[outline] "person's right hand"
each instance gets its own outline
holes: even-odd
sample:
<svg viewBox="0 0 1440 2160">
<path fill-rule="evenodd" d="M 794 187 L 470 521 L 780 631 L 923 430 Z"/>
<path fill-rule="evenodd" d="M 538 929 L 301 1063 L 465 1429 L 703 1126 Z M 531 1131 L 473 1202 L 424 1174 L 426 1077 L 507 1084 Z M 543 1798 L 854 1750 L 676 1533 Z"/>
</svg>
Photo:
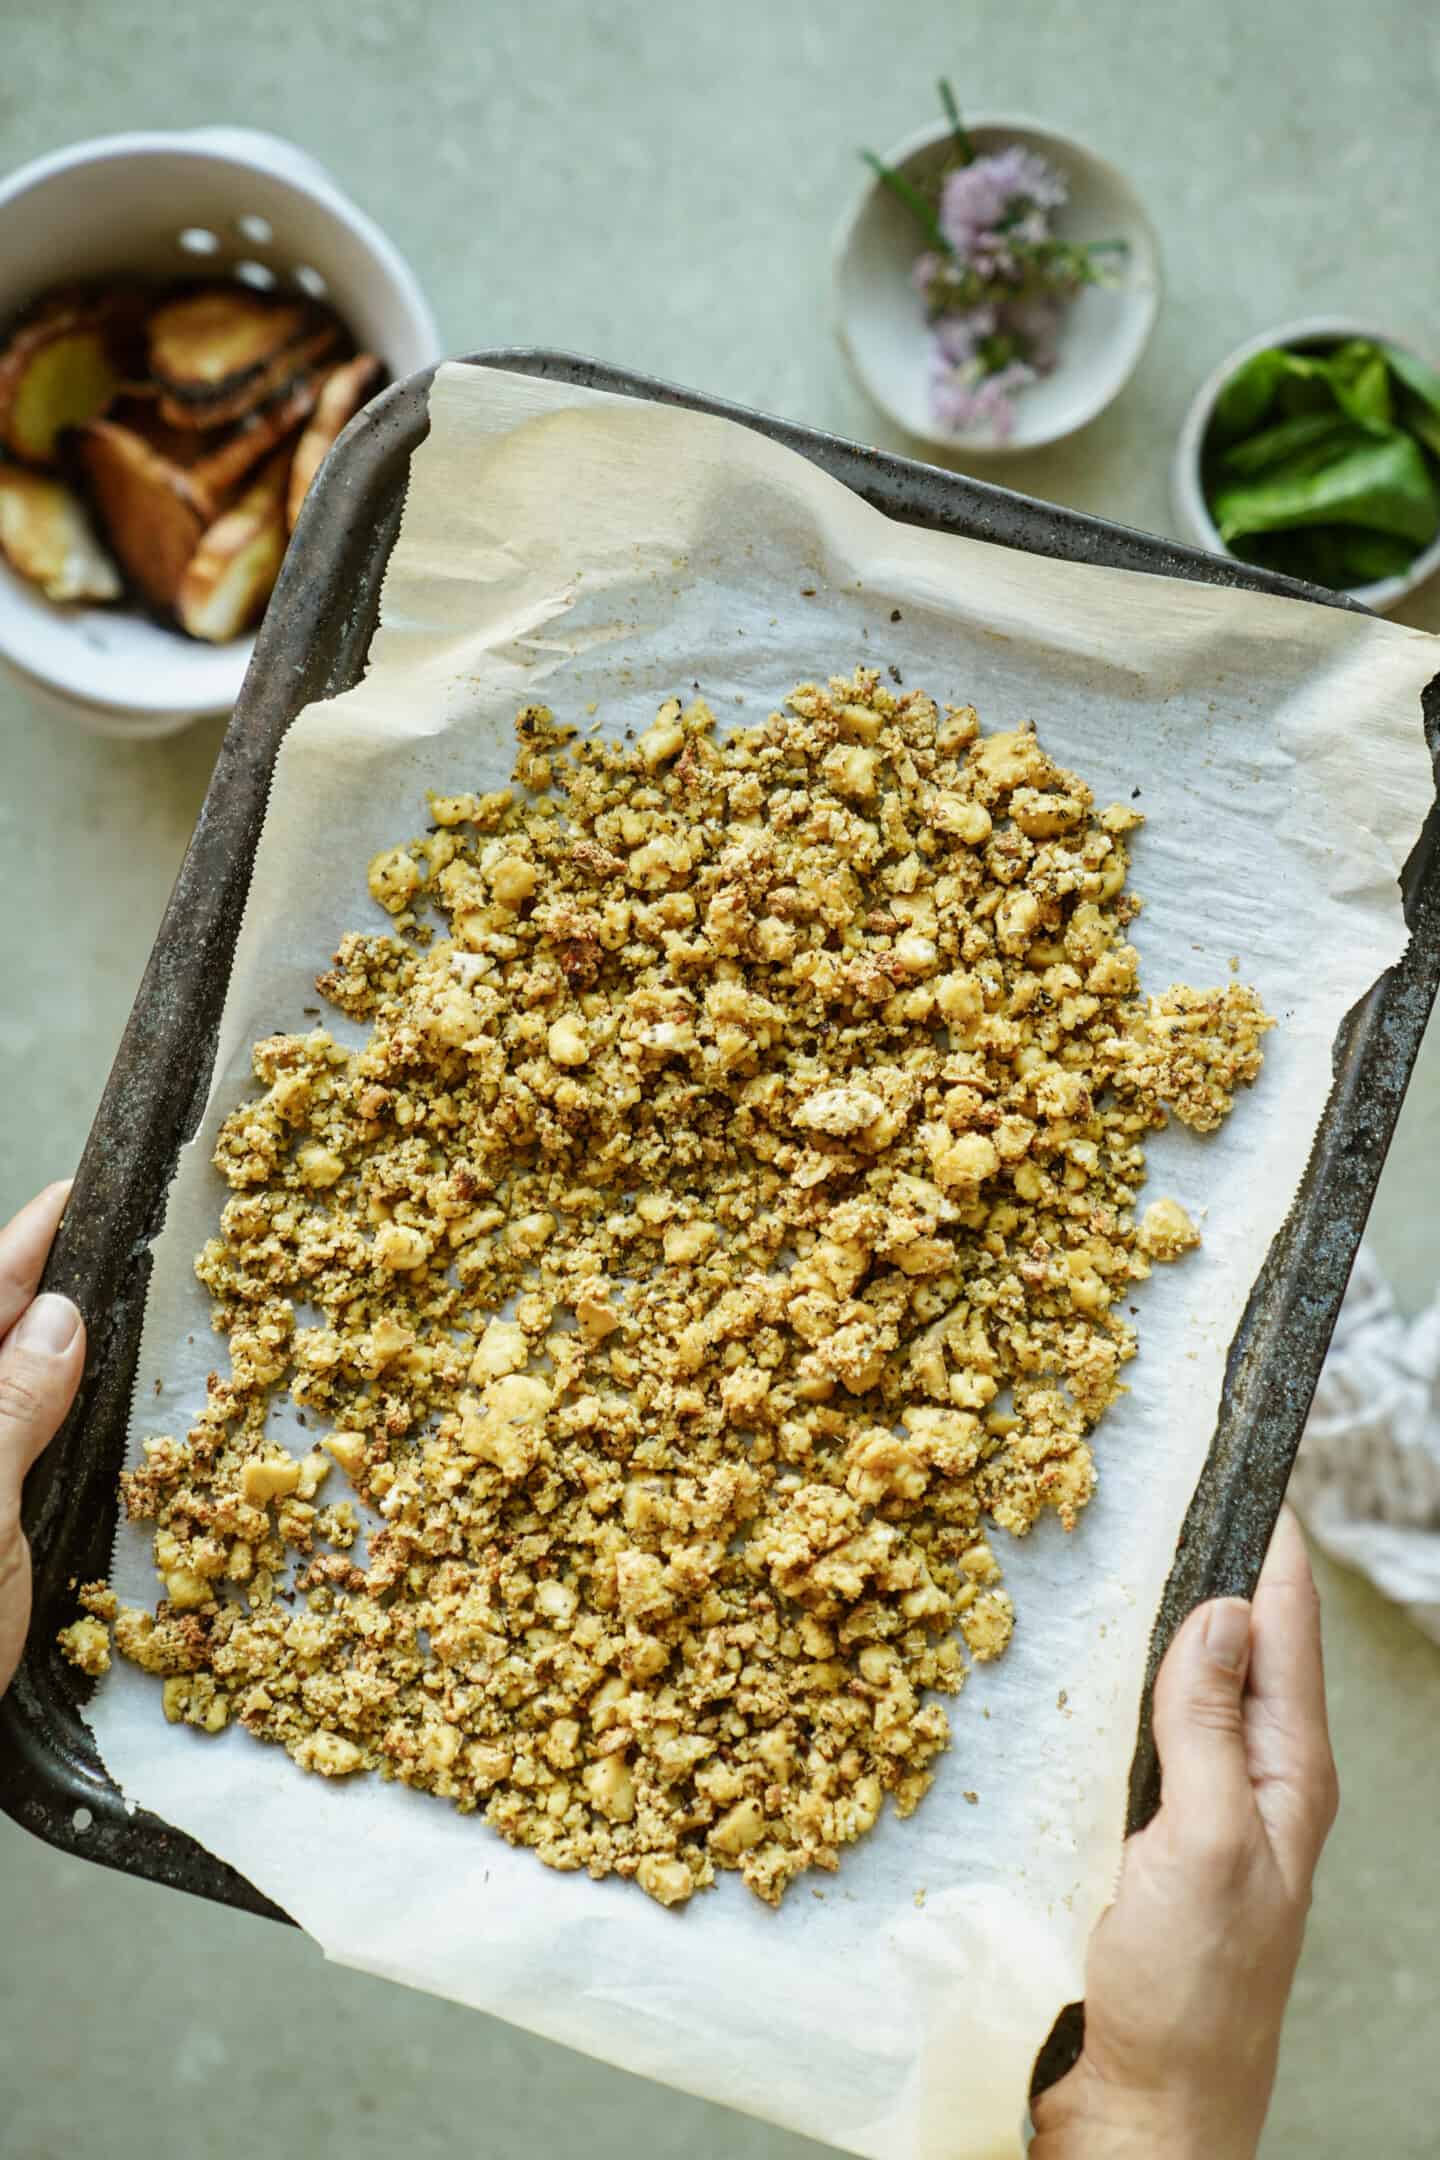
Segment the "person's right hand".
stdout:
<svg viewBox="0 0 1440 2160">
<path fill-rule="evenodd" d="M 8 1687 L 23 1649 L 31 1607 L 30 1558 L 20 1519 L 21 1486 L 28 1469 L 63 1421 L 79 1383 L 84 1362 L 85 1330 L 79 1311 L 67 1297 L 35 1293 L 70 1190 L 68 1181 L 51 1185 L 0 1230 L 0 1695 Z"/>
<path fill-rule="evenodd" d="M 1153 1822 L 1128 1842 L 1118 1895 L 1092 1937 L 1087 1969 L 1085 2044 L 1077 2066 L 1034 2102 L 1034 2160 L 1254 2160 L 1275 2074 L 1282 2021 L 1297 1964 L 1315 1867 L 1338 1808 L 1338 1788 L 1327 1728 L 1317 1597 L 1301 1532 L 1287 1508 L 1281 1518 L 1252 1603 L 1222 1599 L 1197 1608 L 1179 1631 L 1157 1678 L 1153 1724 L 1163 1772 L 1163 1802 Z"/>
</svg>

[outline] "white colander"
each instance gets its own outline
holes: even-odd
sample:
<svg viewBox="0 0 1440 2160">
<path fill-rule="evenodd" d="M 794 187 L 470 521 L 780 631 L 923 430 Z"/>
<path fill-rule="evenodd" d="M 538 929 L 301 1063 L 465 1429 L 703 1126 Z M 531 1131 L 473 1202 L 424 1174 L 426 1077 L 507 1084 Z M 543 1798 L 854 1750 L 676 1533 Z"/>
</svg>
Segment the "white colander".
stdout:
<svg viewBox="0 0 1440 2160">
<path fill-rule="evenodd" d="M 71 279 L 127 270 L 173 275 L 222 271 L 268 289 L 300 289 L 330 301 L 362 347 L 378 354 L 393 377 L 404 377 L 440 356 L 435 320 L 412 272 L 381 230 L 307 154 L 276 138 L 244 129 L 214 128 L 182 133 L 146 132 L 94 139 L 43 157 L 0 182 L 0 323 L 45 289 Z M 201 715 L 227 711 L 238 694 L 254 640 L 214 647 L 192 642 L 129 610 L 52 604 L 0 561 L 0 657 L 72 719 L 101 733 L 139 737 L 171 734 Z"/>
</svg>

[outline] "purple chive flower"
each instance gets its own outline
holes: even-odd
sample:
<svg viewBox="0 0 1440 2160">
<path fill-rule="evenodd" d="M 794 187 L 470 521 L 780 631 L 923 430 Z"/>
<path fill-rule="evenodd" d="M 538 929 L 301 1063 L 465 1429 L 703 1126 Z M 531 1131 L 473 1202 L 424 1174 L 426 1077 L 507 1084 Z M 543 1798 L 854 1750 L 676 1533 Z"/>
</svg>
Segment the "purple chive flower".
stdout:
<svg viewBox="0 0 1440 2160">
<path fill-rule="evenodd" d="M 977 155 L 947 84 L 940 85 L 953 140 L 952 158 L 937 187 L 927 191 L 866 153 L 868 162 L 915 216 L 930 243 L 913 264 L 912 282 L 925 303 L 931 330 L 932 407 L 942 426 L 955 433 L 988 432 L 1001 441 L 1013 433 L 1015 396 L 1056 367 L 1063 311 L 1083 285 L 1105 281 L 1104 260 L 1089 247 L 1058 242 L 1051 229 L 1053 214 L 1068 202 L 1068 181 L 1041 157 L 1017 142 Z"/>
<path fill-rule="evenodd" d="M 1014 429 L 1015 415 L 1013 399 L 1016 393 L 1037 379 L 1035 370 L 1023 361 L 1016 360 L 989 374 L 953 369 L 939 362 L 932 386 L 932 406 L 941 424 L 958 433 L 988 429 L 996 440 L 1007 440 Z"/>
<path fill-rule="evenodd" d="M 1067 183 L 1045 161 L 1017 144 L 983 155 L 949 174 L 942 185 L 939 209 L 939 227 L 956 254 L 965 259 L 994 235 L 1014 207 L 1049 210 L 1061 207 L 1068 197 Z"/>
<path fill-rule="evenodd" d="M 925 296 L 936 279 L 944 269 L 946 258 L 931 250 L 919 256 L 912 267 L 911 280 L 916 290 Z"/>
<path fill-rule="evenodd" d="M 975 363 L 979 344 L 995 332 L 997 325 L 997 314 L 994 308 L 982 304 L 964 312 L 943 317 L 933 327 L 939 357 L 953 370 Z"/>
<path fill-rule="evenodd" d="M 1009 301 L 1004 308 L 1005 327 L 1009 334 L 1020 342 L 1032 367 L 1040 374 L 1051 373 L 1057 361 L 1059 332 L 1063 311 L 1063 300 L 1052 293 L 1038 292 Z"/>
<path fill-rule="evenodd" d="M 1014 395 L 1055 366 L 1060 308 L 1052 293 L 1025 289 L 1026 260 L 1050 239 L 1050 213 L 1067 201 L 1068 185 L 1044 160 L 1019 145 L 1011 145 L 953 169 L 943 181 L 938 208 L 938 228 L 952 252 L 948 261 L 932 250 L 918 260 L 913 277 L 920 290 L 933 297 L 943 292 L 946 272 L 967 271 L 987 293 L 964 309 L 947 305 L 932 326 L 935 343 L 932 404 L 941 424 L 958 433 L 987 429 L 1001 441 L 1014 430 Z"/>
</svg>

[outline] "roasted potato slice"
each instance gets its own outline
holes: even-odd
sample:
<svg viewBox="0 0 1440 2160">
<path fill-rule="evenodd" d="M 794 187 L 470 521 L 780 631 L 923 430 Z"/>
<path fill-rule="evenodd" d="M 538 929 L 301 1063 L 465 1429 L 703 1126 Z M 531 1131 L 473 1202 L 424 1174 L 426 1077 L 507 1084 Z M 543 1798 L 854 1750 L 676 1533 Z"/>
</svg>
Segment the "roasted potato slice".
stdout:
<svg viewBox="0 0 1440 2160">
<path fill-rule="evenodd" d="M 334 368 L 325 379 L 311 418 L 299 440 L 291 467 L 287 500 L 288 527 L 293 530 L 304 499 L 320 465 L 334 441 L 377 384 L 383 372 L 381 363 L 374 355 L 362 353 Z"/>
<path fill-rule="evenodd" d="M 298 338 L 313 313 L 304 301 L 286 302 L 266 298 L 240 285 L 228 284 L 203 289 L 159 307 L 149 321 L 150 373 L 168 390 L 185 397 L 207 398 L 228 392 Z"/>
<path fill-rule="evenodd" d="M 321 321 L 313 331 L 281 349 L 242 380 L 213 395 L 195 398 L 162 388 L 160 416 L 168 425 L 206 430 L 231 425 L 284 392 L 291 383 L 312 370 L 337 345 L 342 334 L 338 323 Z"/>
<path fill-rule="evenodd" d="M 0 466 L 0 548 L 15 570 L 57 602 L 108 602 L 119 598 L 124 587 L 115 566 L 97 539 L 83 505 L 70 489 L 55 478 L 10 464 Z"/>
<path fill-rule="evenodd" d="M 133 385 L 110 407 L 107 417 L 133 432 L 163 457 L 184 472 L 208 523 L 218 516 L 253 470 L 282 443 L 292 439 L 313 411 L 324 376 L 302 375 L 279 397 L 226 432 L 172 427 L 160 417 L 159 393 L 153 386 Z"/>
<path fill-rule="evenodd" d="M 327 378 L 307 373 L 296 378 L 280 396 L 242 421 L 232 434 L 196 460 L 189 468 L 192 482 L 204 490 L 217 509 L 254 468 L 304 426 L 316 408 Z M 209 435 L 189 430 L 192 440 L 208 443 Z"/>
<path fill-rule="evenodd" d="M 210 514 L 210 503 L 193 485 L 188 474 L 132 430 L 107 419 L 88 422 L 78 433 L 79 458 L 93 493 L 99 516 L 113 550 L 130 579 L 152 604 L 165 609 L 173 607 L 182 576 L 198 545 Z"/>
<path fill-rule="evenodd" d="M 285 495 L 290 456 L 288 448 L 274 455 L 239 501 L 206 531 L 181 579 L 175 609 L 182 627 L 195 638 L 221 644 L 239 635 L 261 616 L 278 574 L 286 547 Z"/>
<path fill-rule="evenodd" d="M 15 457 L 46 468 L 55 465 L 58 436 L 101 412 L 120 383 L 102 313 L 73 303 L 63 303 L 46 309 L 14 334 L 0 357 L 0 435 Z"/>
<path fill-rule="evenodd" d="M 161 419 L 159 408 L 160 393 L 154 384 L 126 382 L 103 416 L 142 438 L 150 447 L 179 467 L 190 471 L 206 457 L 211 446 L 209 438 L 198 430 L 173 428 Z"/>
</svg>

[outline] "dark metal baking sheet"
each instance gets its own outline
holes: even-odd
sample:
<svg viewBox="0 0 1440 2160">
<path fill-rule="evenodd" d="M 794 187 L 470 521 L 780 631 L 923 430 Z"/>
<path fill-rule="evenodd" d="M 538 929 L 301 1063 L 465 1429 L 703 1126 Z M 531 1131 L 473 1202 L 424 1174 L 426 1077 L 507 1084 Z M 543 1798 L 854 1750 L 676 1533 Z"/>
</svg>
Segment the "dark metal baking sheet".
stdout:
<svg viewBox="0 0 1440 2160">
<path fill-rule="evenodd" d="M 35 1615 L 24 1664 L 0 1710 L 0 1807 L 47 1842 L 108 1865 L 279 1919 L 287 1917 L 234 1871 L 146 1810 L 130 1813 L 100 1763 L 82 1714 L 87 1685 L 57 1655 L 54 1633 L 72 1614 L 71 1584 L 107 1573 L 153 1237 L 181 1146 L 198 1124 L 275 752 L 302 707 L 352 686 L 363 670 L 413 452 L 427 430 L 428 372 L 391 387 L 349 426 L 311 489 L 95 1120 L 45 1282 L 76 1297 L 91 1326 L 85 1377 L 73 1414 L 28 1481 L 24 1514 L 35 1563 Z M 1180 1538 L 1152 1647 L 1152 1670 L 1181 1617 L 1202 1597 L 1253 1589 L 1440 974 L 1440 824 L 1433 810 L 1402 881 L 1412 940 L 1404 957 L 1348 1017 L 1335 1046 L 1335 1084 L 1296 1203 L 1259 1276 L 1232 1346 L 1213 1444 Z M 891 516 L 1047 556 L 1349 604 L 1236 563 L 588 360 L 540 349 L 478 353 L 471 361 L 725 415 L 801 453 Z M 1146 1693 L 1132 1774 L 1130 1825 L 1147 1820 L 1158 1792 Z M 1440 731 L 1440 682 L 1429 686 L 1425 718 L 1433 756 Z M 1073 2049 L 1073 2032 L 1048 2065 L 1053 2076 Z"/>
</svg>

